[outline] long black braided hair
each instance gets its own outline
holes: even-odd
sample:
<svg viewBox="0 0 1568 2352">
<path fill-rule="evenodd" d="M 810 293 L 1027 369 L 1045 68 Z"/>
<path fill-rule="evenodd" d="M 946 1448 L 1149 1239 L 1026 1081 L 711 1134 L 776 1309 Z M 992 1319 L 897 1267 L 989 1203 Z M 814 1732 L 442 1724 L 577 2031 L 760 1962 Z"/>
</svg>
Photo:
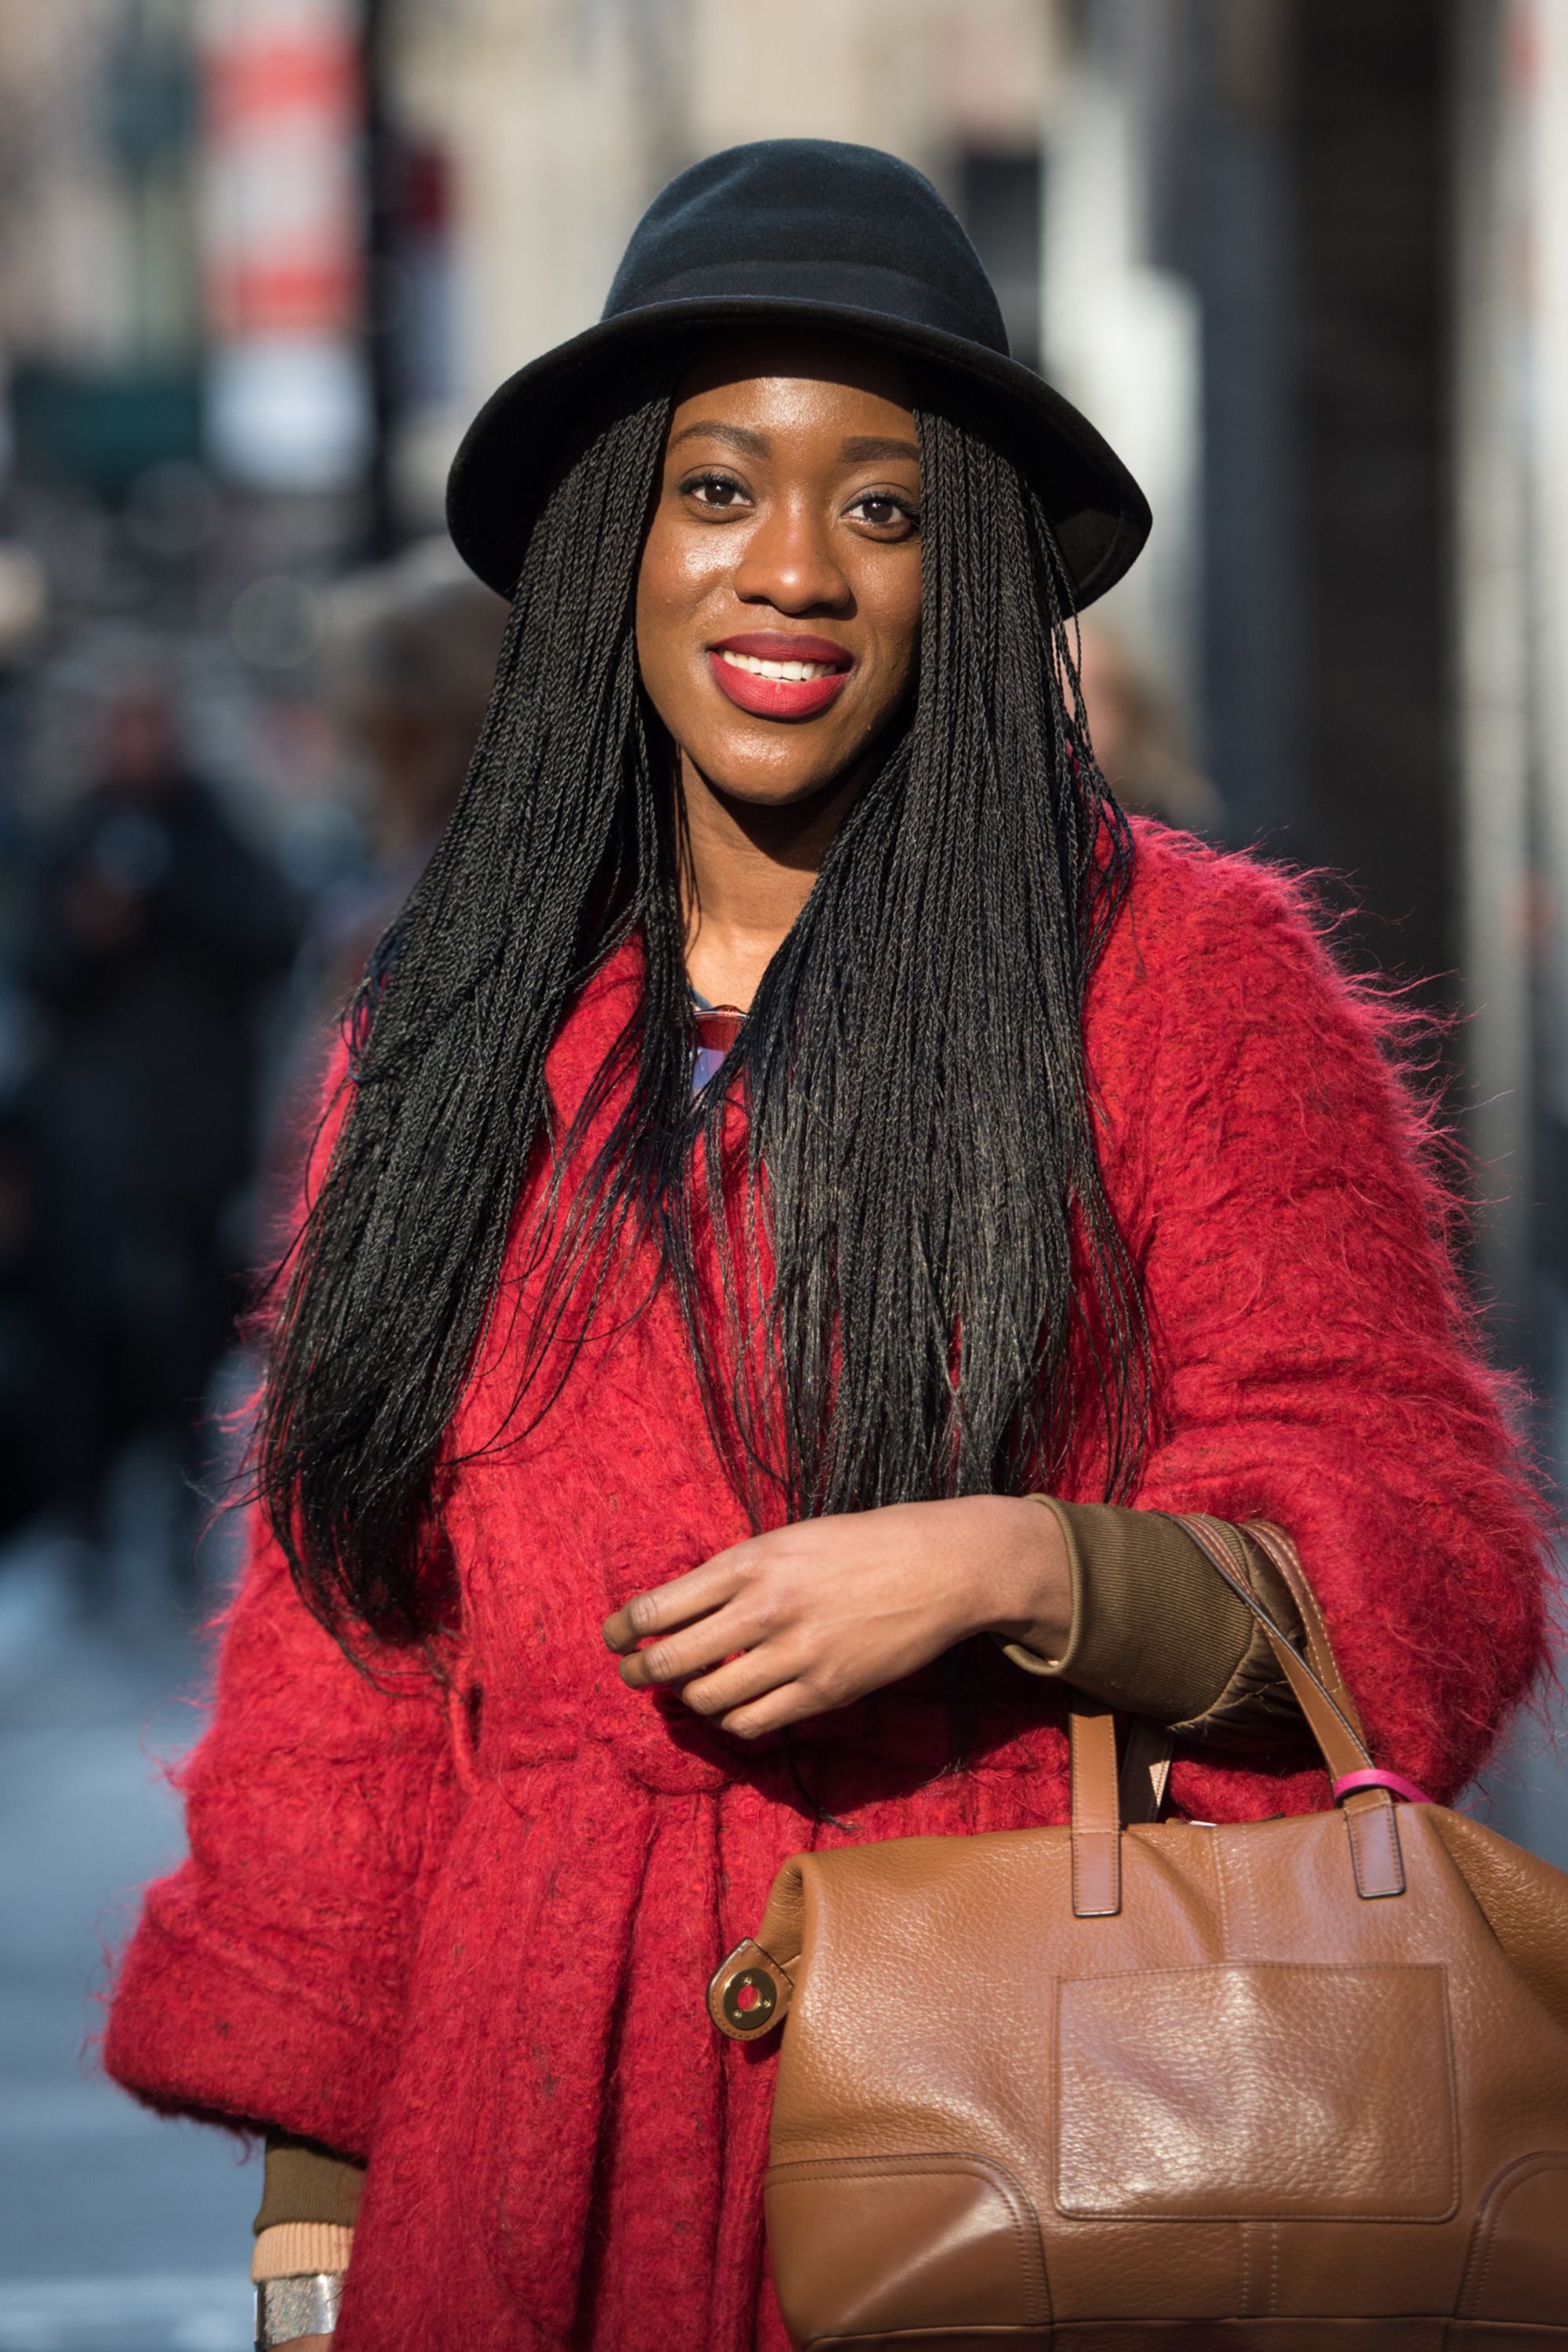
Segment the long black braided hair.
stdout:
<svg viewBox="0 0 1568 2352">
<path fill-rule="evenodd" d="M 1100 1183 L 1080 1032 L 1085 984 L 1129 883 L 1131 842 L 1093 761 L 1077 682 L 1062 566 L 1041 500 L 1006 456 L 946 404 L 937 383 L 916 384 L 924 593 L 918 687 L 871 779 L 836 836 L 805 908 L 768 969 L 725 1069 L 695 1103 L 674 751 L 640 692 L 634 633 L 635 581 L 668 428 L 673 368 L 622 394 L 566 463 L 531 540 L 487 717 L 458 811 L 357 1000 L 354 1084 L 324 1177 L 279 1283 L 259 1428 L 259 1490 L 305 1598 L 327 1622 L 406 1640 L 427 1631 L 429 1577 L 453 1415 L 494 1303 L 521 1185 L 536 1152 L 554 1165 L 525 1254 L 543 1275 L 510 1429 L 531 1426 L 560 1388 L 553 1339 L 619 1238 L 650 1231 L 684 1316 L 711 1423 L 753 1513 L 768 1486 L 791 1517 L 1024 1486 L 1059 1467 L 1076 1416 L 1092 1409 L 1101 1427 L 1107 1495 L 1128 1490 L 1147 1418 L 1147 1346 L 1137 1283 Z M 642 998 L 566 1137 L 552 1135 L 543 1059 L 575 990 L 634 929 L 645 955 Z M 725 1184 L 722 1099 L 739 1066 L 749 1107 L 746 1182 Z M 695 1252 L 709 1202 L 741 1201 L 715 1216 L 725 1309 L 700 1311 Z M 562 1173 L 596 1108 L 622 1104 L 587 1175 L 563 1198 Z"/>
</svg>

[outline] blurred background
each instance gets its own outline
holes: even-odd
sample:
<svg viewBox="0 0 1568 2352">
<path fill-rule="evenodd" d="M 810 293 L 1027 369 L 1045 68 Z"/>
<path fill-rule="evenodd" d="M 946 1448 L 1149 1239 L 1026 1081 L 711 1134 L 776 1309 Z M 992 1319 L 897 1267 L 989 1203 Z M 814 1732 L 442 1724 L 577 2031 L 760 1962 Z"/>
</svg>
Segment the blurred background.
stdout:
<svg viewBox="0 0 1568 2352">
<path fill-rule="evenodd" d="M 668 175 L 705 152 L 753 137 L 811 132 L 890 147 L 925 169 L 955 205 L 998 285 L 1015 350 L 1088 409 L 1148 488 L 1157 524 L 1147 555 L 1085 630 L 1096 743 L 1124 798 L 1221 840 L 1323 868 L 1352 951 L 1447 1023 L 1430 1076 L 1474 1169 L 1472 1277 L 1498 1358 L 1525 1376 L 1542 1463 L 1563 1464 L 1568 1341 L 1568 18 L 1560 0 L 798 0 L 773 12 L 694 0 L 12 0 L 0 10 L 0 2352 L 237 2352 L 249 2342 L 247 2233 L 258 2180 L 222 2136 L 147 2118 L 94 2078 L 95 1997 L 139 1883 L 178 1848 L 166 1769 L 199 1726 L 209 1616 L 234 1567 L 221 1496 L 251 1370 L 231 1327 L 288 1171 L 289 1114 L 364 951 L 423 866 L 459 782 L 499 643 L 501 606 L 464 575 L 440 531 L 443 474 L 465 423 L 505 373 L 595 318 L 632 222 Z M 1568 1864 L 1568 1789 L 1543 1706 L 1471 1799 L 1511 1834 Z"/>
</svg>

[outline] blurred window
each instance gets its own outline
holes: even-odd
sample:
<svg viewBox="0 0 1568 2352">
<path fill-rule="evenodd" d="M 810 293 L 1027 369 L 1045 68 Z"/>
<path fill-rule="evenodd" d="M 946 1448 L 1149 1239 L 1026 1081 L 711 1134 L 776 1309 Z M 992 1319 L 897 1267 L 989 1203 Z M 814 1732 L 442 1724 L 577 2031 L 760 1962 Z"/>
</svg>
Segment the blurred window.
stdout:
<svg viewBox="0 0 1568 2352">
<path fill-rule="evenodd" d="M 958 208 L 962 220 L 996 289 L 1014 357 L 1037 371 L 1040 354 L 1043 182 L 1040 150 L 1036 148 L 1011 151 L 969 150 L 961 156 L 958 178 Z"/>
</svg>

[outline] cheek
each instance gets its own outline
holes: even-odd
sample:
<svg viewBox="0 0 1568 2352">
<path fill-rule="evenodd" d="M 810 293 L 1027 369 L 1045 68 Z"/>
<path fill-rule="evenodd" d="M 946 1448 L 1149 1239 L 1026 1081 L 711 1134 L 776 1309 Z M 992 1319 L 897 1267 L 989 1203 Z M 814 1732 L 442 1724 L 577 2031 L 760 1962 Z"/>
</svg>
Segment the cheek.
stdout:
<svg viewBox="0 0 1568 2352">
<path fill-rule="evenodd" d="M 636 612 L 637 651 L 645 687 L 668 725 L 670 714 L 664 707 L 665 698 L 690 691 L 690 644 L 697 615 L 712 586 L 711 550 L 657 515 L 644 547 L 638 573 Z"/>
<path fill-rule="evenodd" d="M 875 611 L 867 614 L 873 621 L 879 652 L 878 682 L 880 700 L 889 709 L 903 697 L 918 667 L 922 604 L 921 573 L 918 558 L 882 581 Z"/>
<path fill-rule="evenodd" d="M 639 569 L 636 604 L 636 638 L 638 661 L 645 687 L 663 715 L 661 697 L 676 667 L 676 654 L 690 599 L 670 538 L 656 522 L 647 541 Z"/>
</svg>

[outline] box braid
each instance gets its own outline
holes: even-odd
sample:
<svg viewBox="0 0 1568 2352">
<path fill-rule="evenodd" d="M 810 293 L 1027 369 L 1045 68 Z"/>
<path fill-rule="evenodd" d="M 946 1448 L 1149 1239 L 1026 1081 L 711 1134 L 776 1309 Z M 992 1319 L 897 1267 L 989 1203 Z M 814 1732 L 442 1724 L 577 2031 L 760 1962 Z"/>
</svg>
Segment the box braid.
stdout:
<svg viewBox="0 0 1568 2352">
<path fill-rule="evenodd" d="M 521 1252 L 541 1282 L 509 1431 L 535 1425 L 560 1390 L 563 1322 L 581 1339 L 616 1242 L 651 1232 L 684 1317 L 711 1424 L 754 1518 L 783 1506 L 793 1517 L 1049 1481 L 1086 1410 L 1100 1428 L 1108 1496 L 1128 1491 L 1147 1419 L 1147 1341 L 1137 1283 L 1100 1185 L 1080 1030 L 1085 985 L 1130 879 L 1131 842 L 1089 750 L 1066 611 L 1066 578 L 1043 506 L 1011 461 L 920 385 L 923 618 L 914 703 L 832 845 L 807 905 L 769 969 L 726 1066 L 694 1106 L 673 752 L 639 691 L 634 635 L 635 575 L 662 457 L 674 359 L 658 380 L 632 385 L 565 464 L 530 543 L 488 715 L 453 822 L 357 1000 L 355 1082 L 322 1184 L 285 1273 L 259 1425 L 260 1492 L 306 1599 L 328 1622 L 410 1639 L 428 1624 L 427 1575 L 452 1418 L 494 1300 L 520 1191 L 533 1151 L 551 1150 L 552 1179 Z M 635 928 L 645 950 L 643 998 L 565 1137 L 551 1136 L 543 1059 L 575 989 Z M 724 1312 L 700 1309 L 696 1241 L 714 1202 Z M 563 1173 L 590 1119 L 621 1088 L 622 1105 L 585 1177 L 567 1192 Z M 724 1164 L 722 1099 L 739 1075 L 751 1109 L 743 1167 Z"/>
</svg>

